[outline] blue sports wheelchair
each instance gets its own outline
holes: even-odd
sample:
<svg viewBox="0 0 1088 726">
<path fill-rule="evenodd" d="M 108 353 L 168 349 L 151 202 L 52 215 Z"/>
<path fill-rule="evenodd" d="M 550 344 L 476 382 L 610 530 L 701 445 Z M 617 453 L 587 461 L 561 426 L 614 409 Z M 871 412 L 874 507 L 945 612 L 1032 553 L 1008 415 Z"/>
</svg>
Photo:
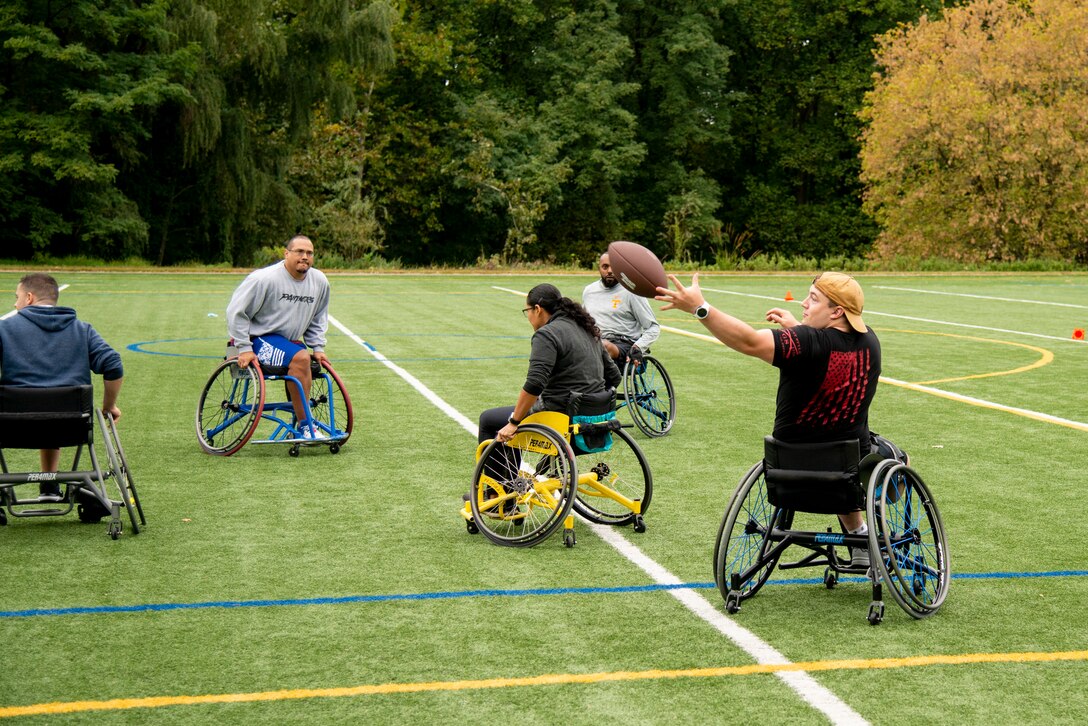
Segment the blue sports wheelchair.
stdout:
<svg viewBox="0 0 1088 726">
<path fill-rule="evenodd" d="M 287 366 L 261 366 L 256 360 L 245 368 L 239 367 L 234 347 L 229 345 L 227 355 L 212 373 L 201 394 L 196 411 L 196 432 L 199 443 L 206 453 L 230 457 L 248 443 L 285 445 L 293 458 L 299 456 L 300 448 L 325 446 L 335 455 L 350 437 L 353 426 L 353 412 L 350 399 L 341 379 L 330 364 L 311 358 L 312 385 L 307 396 L 300 380 L 290 375 Z M 272 401 L 270 382 L 283 381 L 284 398 Z M 305 416 L 299 420 L 292 402 L 293 397 L 300 398 Z M 261 436 L 253 438 L 263 421 Z"/>
<path fill-rule="evenodd" d="M 133 534 L 138 534 L 146 522 L 137 492 L 113 418 L 96 407 L 93 401 L 93 385 L 35 388 L 0 386 L 0 525 L 7 525 L 9 516 L 18 518 L 62 516 L 75 510 L 81 522 L 96 523 L 108 516 L 107 534 L 116 541 L 122 533 L 121 506 L 126 510 Z M 70 469 L 56 472 L 28 471 L 10 471 L 4 449 L 58 449 L 75 447 L 74 459 Z M 37 488 L 45 482 L 64 486 L 59 495 L 19 496 L 18 489 Z M 94 438 L 96 429 L 101 435 L 100 445 L 106 454 L 104 462 L 99 459 Z M 106 483 L 113 480 L 119 496 L 111 499 Z M 82 455 L 86 449 L 89 466 L 81 466 Z"/>
<path fill-rule="evenodd" d="M 946 598 L 950 580 L 949 556 L 942 519 L 929 488 L 896 450 L 891 457 L 875 451 L 861 461 L 858 440 L 813 444 L 788 444 L 766 436 L 764 459 L 750 469 L 735 491 L 727 507 L 715 542 L 713 564 L 715 580 L 730 614 L 740 611 L 742 601 L 754 596 L 769 579 L 776 566 L 781 570 L 808 567 L 824 567 L 823 584 L 829 589 L 836 587 L 840 574 L 866 575 L 872 583 L 872 596 L 867 619 L 874 626 L 884 618 L 883 590 L 885 586 L 897 604 L 916 620 L 935 614 Z M 797 513 L 827 515 L 864 510 L 869 533 L 853 535 L 839 531 L 794 527 Z M 793 544 L 808 551 L 807 555 L 790 563 L 779 561 Z"/>
<path fill-rule="evenodd" d="M 634 424 L 642 433 L 651 438 L 662 437 L 670 432 L 676 417 L 676 401 L 672 382 L 662 363 L 647 352 L 639 362 L 628 361 L 624 366 L 622 373 L 623 396 L 617 400 L 617 409 L 625 408 L 630 412 Z"/>
</svg>

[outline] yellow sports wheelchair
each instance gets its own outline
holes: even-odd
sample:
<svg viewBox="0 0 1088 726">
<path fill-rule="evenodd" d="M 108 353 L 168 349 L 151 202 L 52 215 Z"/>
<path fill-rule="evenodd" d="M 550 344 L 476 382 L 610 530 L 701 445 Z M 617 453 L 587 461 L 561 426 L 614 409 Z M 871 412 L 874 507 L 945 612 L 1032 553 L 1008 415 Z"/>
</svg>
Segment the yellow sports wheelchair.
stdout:
<svg viewBox="0 0 1088 726">
<path fill-rule="evenodd" d="M 574 547 L 575 539 L 573 510 L 592 522 L 616 526 L 630 525 L 639 533 L 646 531 L 644 515 L 652 499 L 652 474 L 644 454 L 611 411 L 604 414 L 572 417 L 558 412 L 539 412 L 526 417 L 517 428 L 517 432 L 508 442 L 484 441 L 478 446 L 470 496 L 461 511 L 469 533 L 482 532 L 490 541 L 503 546 L 525 547 L 537 545 L 562 527 L 564 545 Z"/>
<path fill-rule="evenodd" d="M 942 519 L 930 490 L 897 449 L 890 457 L 875 452 L 860 460 L 858 440 L 813 444 L 788 444 L 766 436 L 764 459 L 751 468 L 737 487 L 725 511 L 714 549 L 714 577 L 729 613 L 739 612 L 743 600 L 753 597 L 777 568 L 825 567 L 823 583 L 829 590 L 837 586 L 839 573 L 868 575 L 873 588 L 867 621 L 876 626 L 884 617 L 883 589 L 886 585 L 896 603 L 917 620 L 936 613 L 946 598 L 950 580 L 949 554 Z M 795 515 L 800 512 L 830 515 L 858 510 L 865 511 L 868 533 L 856 535 L 835 531 L 811 531 L 795 527 Z M 809 551 L 803 558 L 790 562 L 779 561 L 793 544 Z"/>
</svg>

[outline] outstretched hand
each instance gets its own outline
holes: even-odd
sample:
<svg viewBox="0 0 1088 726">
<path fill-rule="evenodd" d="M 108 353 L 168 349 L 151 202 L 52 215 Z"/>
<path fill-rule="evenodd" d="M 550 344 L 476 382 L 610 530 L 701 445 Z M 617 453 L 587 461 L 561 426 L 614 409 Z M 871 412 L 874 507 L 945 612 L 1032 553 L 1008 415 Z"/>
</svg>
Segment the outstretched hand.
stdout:
<svg viewBox="0 0 1088 726">
<path fill-rule="evenodd" d="M 699 273 L 694 273 L 690 287 L 685 287 L 673 273 L 667 276 L 675 287 L 675 291 L 665 287 L 658 287 L 655 299 L 667 303 L 661 310 L 677 309 L 689 313 L 693 313 L 695 309 L 705 302 L 698 281 Z"/>
<path fill-rule="evenodd" d="M 788 311 L 781 308 L 773 308 L 766 313 L 766 321 L 777 324 L 785 328 L 791 328 L 799 324 L 794 315 Z"/>
</svg>

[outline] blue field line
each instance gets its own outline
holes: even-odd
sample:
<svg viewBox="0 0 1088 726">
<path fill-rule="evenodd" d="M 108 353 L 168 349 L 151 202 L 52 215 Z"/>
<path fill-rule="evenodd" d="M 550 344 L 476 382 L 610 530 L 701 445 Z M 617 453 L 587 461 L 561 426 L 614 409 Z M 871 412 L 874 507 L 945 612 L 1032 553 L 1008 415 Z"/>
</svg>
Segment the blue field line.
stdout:
<svg viewBox="0 0 1088 726">
<path fill-rule="evenodd" d="M 440 600 L 485 597 L 509 597 L 637 593 L 683 589 L 713 589 L 717 586 L 712 582 L 673 583 L 630 586 L 516 589 L 492 589 L 422 593 L 286 599 L 236 600 L 183 603 L 155 603 L 121 606 L 93 606 L 0 611 L 0 618 L 151 612 L 230 608 L 331 605 L 401 601 Z M 1045 572 L 1006 572 L 953 574 L 952 579 L 1010 579 L 1088 576 L 1088 570 L 1064 570 Z M 823 583 L 823 578 L 795 578 L 769 581 L 766 585 L 810 585 Z M 868 582 L 867 577 L 842 577 L 839 582 Z"/>
</svg>

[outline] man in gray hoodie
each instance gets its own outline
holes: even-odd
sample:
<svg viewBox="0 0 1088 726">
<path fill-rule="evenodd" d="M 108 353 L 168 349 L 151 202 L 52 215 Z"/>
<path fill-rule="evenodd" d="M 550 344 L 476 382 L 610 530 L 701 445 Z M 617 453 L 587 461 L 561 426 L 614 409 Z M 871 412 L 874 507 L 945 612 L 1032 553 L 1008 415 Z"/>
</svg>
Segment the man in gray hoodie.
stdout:
<svg viewBox="0 0 1088 726">
<path fill-rule="evenodd" d="M 102 412 L 111 414 L 115 421 L 120 418 L 121 412 L 116 404 L 123 378 L 123 368 L 120 355 L 106 343 L 90 324 L 77 319 L 75 309 L 58 306 L 59 290 L 56 280 L 46 273 L 31 273 L 23 277 L 17 286 L 15 307 L 17 314 L 0 322 L 0 385 L 24 387 L 53 387 L 91 384 L 91 372 L 102 375 L 104 384 Z M 41 471 L 54 472 L 58 470 L 60 449 L 41 449 L 40 454 Z M 57 482 L 41 483 L 40 493 L 44 501 L 60 501 L 61 495 Z"/>
</svg>

